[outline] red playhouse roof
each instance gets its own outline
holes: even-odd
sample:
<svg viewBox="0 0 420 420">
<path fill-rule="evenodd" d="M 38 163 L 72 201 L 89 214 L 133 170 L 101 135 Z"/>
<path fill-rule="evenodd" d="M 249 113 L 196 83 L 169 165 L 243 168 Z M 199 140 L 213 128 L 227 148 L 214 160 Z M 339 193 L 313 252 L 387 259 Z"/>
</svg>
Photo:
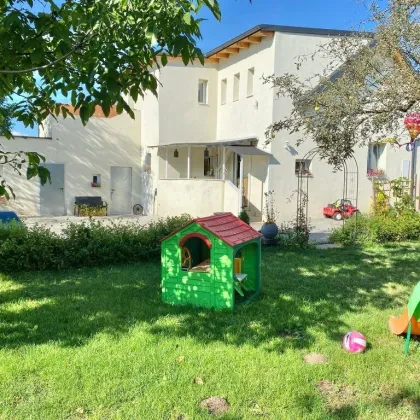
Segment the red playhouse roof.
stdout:
<svg viewBox="0 0 420 420">
<path fill-rule="evenodd" d="M 194 219 L 182 228 L 177 230 L 161 240 L 164 240 L 175 233 L 184 228 L 192 223 L 196 223 L 222 240 L 229 245 L 233 247 L 242 243 L 255 239 L 260 238 L 262 235 L 253 228 L 231 213 L 219 213 L 212 216 Z"/>
</svg>

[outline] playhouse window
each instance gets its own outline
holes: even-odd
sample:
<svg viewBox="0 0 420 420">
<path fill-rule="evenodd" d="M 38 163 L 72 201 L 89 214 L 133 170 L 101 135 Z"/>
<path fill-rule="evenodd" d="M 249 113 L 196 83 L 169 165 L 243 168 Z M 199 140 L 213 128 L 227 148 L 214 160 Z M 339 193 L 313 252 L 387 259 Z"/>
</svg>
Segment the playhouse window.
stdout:
<svg viewBox="0 0 420 420">
<path fill-rule="evenodd" d="M 196 237 L 190 237 L 181 247 L 181 267 L 183 271 L 200 272 L 210 272 L 210 249 L 203 239 Z"/>
</svg>

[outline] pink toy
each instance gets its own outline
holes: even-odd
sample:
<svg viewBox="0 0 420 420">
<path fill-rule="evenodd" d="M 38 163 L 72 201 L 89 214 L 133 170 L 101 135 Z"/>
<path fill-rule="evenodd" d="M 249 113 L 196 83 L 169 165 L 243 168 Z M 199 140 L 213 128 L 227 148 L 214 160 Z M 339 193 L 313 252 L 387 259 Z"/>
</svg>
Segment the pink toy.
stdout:
<svg viewBox="0 0 420 420">
<path fill-rule="evenodd" d="M 346 351 L 352 353 L 362 353 L 366 348 L 366 338 L 360 333 L 356 331 L 351 331 L 344 336 L 343 341 L 343 346 Z"/>
</svg>

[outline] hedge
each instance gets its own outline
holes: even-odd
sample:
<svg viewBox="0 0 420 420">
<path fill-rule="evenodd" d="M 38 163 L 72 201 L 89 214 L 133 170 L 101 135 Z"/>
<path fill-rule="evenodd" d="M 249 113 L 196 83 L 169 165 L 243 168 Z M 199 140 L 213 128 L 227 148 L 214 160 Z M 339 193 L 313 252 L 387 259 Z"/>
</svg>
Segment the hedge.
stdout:
<svg viewBox="0 0 420 420">
<path fill-rule="evenodd" d="M 178 217 L 170 217 L 143 226 L 138 223 L 126 224 L 119 222 L 113 222 L 108 225 L 92 220 L 80 223 L 69 223 L 63 230 L 61 234 L 53 233 L 51 229 L 43 225 L 37 225 L 31 228 L 16 224 L 0 225 L 0 272 L 9 272 L 39 270 L 56 270 L 80 267 L 87 267 L 129 263 L 142 261 L 159 260 L 160 256 L 160 239 L 187 223 L 192 218 L 185 214 Z"/>
<path fill-rule="evenodd" d="M 350 244 L 382 243 L 391 242 L 412 241 L 410 240 L 418 241 L 420 238 L 420 213 L 413 211 L 407 211 L 398 215 L 395 211 L 391 211 L 385 214 L 372 216 L 364 215 L 348 219 L 345 223 L 344 227 L 339 227 L 333 230 L 330 236 L 330 240 L 335 243 Z"/>
</svg>

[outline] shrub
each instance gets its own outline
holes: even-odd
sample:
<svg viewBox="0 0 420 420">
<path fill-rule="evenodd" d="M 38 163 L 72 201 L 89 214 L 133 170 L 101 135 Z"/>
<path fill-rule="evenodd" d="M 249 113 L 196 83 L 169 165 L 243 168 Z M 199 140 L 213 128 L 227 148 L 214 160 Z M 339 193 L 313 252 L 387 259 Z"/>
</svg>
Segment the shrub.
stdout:
<svg viewBox="0 0 420 420">
<path fill-rule="evenodd" d="M 357 216 L 357 222 L 355 217 L 350 218 L 344 225 L 344 227 L 334 229 L 330 236 L 332 242 L 347 244 L 355 244 L 395 242 L 410 240 L 420 240 L 420 214 L 414 211 L 405 211 L 399 215 L 394 209 L 384 214 L 380 214 L 372 216 Z"/>
<path fill-rule="evenodd" d="M 250 217 L 245 209 L 242 209 L 238 217 L 243 221 L 249 225 L 250 223 Z"/>
<path fill-rule="evenodd" d="M 106 214 L 106 209 L 101 206 L 96 206 L 80 205 L 79 208 L 79 216 L 85 217 L 98 216 L 105 216 Z"/>
<path fill-rule="evenodd" d="M 294 220 L 290 222 L 281 224 L 277 238 L 280 246 L 287 248 L 293 249 L 302 248 L 308 248 L 312 246 L 309 242 L 309 234 L 312 228 L 310 224 L 306 225 L 306 216 L 305 219 L 305 225 L 301 226 Z"/>
<path fill-rule="evenodd" d="M 371 217 L 364 215 L 359 214 L 357 217 L 352 217 L 348 219 L 342 227 L 341 226 L 334 229 L 333 230 L 330 235 L 330 241 L 334 243 L 350 244 L 361 243 L 367 243 L 371 241 L 371 234 L 369 228 L 369 221 Z"/>
<path fill-rule="evenodd" d="M 119 222 L 115 222 L 105 225 L 101 222 L 92 220 L 80 223 L 69 223 L 61 234 L 54 233 L 47 226 L 37 225 L 29 229 L 24 226 L 15 224 L 0 226 L 0 271 L 6 272 L 35 270 L 58 269 L 128 263 L 147 260 L 158 260 L 160 256 L 160 239 L 187 223 L 191 218 L 187 214 L 177 217 L 170 217 L 143 226 L 137 223 L 126 224 Z"/>
</svg>

